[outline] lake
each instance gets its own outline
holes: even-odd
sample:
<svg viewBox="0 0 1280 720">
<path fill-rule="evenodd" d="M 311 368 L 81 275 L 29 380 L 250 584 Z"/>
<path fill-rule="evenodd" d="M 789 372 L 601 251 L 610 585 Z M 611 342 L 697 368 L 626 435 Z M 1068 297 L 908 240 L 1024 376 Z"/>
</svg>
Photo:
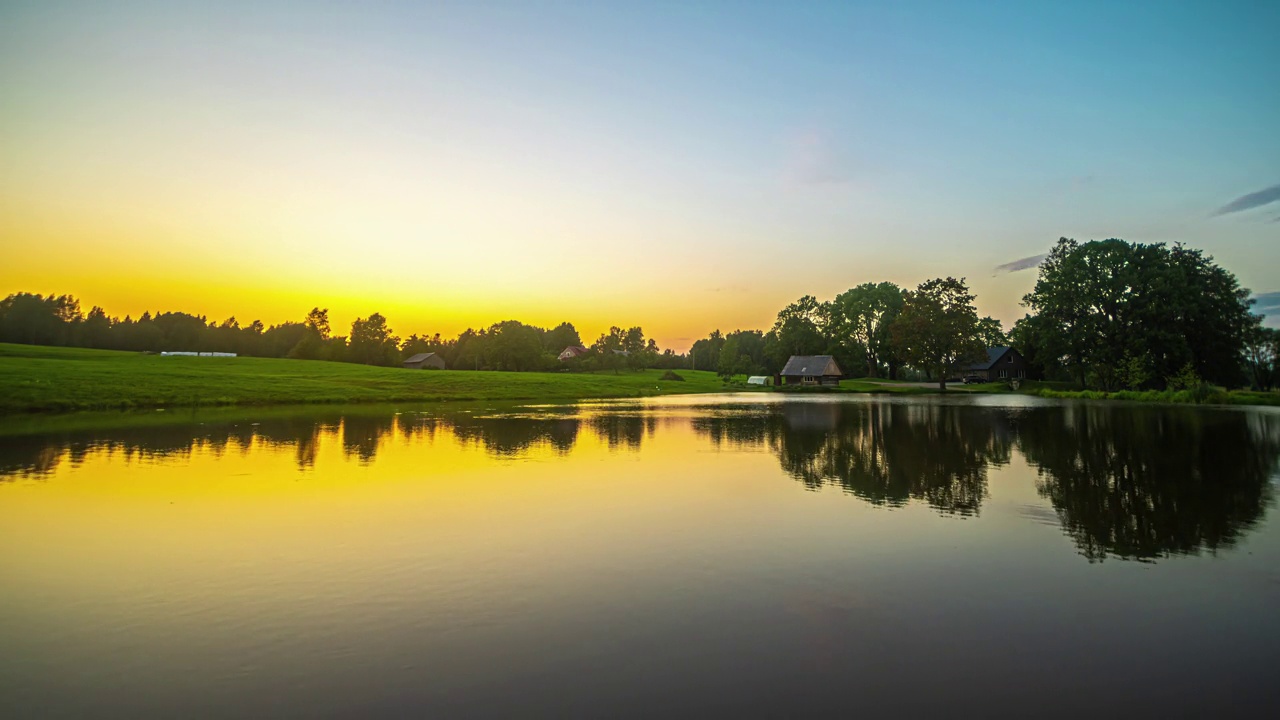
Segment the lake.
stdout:
<svg viewBox="0 0 1280 720">
<path fill-rule="evenodd" d="M 1280 704 L 1280 527 L 1273 507 L 1280 475 L 1280 414 L 1271 409 L 1220 409 L 1053 402 L 1021 397 L 783 397 L 759 394 L 681 397 L 549 407 L 420 406 L 131 414 L 112 422 L 11 420 L 0 450 L 0 717 L 385 717 L 918 716 L 922 715 L 1214 717 L 1276 714 Z"/>
</svg>

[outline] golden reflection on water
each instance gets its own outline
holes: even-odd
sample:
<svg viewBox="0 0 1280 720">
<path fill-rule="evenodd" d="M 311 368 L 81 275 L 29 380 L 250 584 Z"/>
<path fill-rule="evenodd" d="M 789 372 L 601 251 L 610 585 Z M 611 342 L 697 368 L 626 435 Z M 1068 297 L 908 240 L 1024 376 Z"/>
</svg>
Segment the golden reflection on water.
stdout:
<svg viewBox="0 0 1280 720">
<path fill-rule="evenodd" d="M 1194 638 L 1145 631 L 1142 624 L 1108 629 L 1134 648 L 1169 642 L 1261 644 L 1267 632 L 1230 625 L 1230 617 L 1257 617 L 1272 601 L 1270 569 L 1280 553 L 1275 523 L 1265 522 L 1280 453 L 1277 417 L 1227 413 L 955 407 L 925 403 L 788 403 L 765 407 L 692 406 L 676 403 L 641 406 L 556 408 L 488 413 L 333 411 L 297 416 L 187 418 L 183 423 L 0 438 L 0 694 L 27 716 L 58 708 L 68 715 L 174 715 L 198 706 L 232 717 L 274 708 L 286 714 L 328 714 L 347 706 L 365 711 L 390 697 L 448 714 L 485 706 L 507 716 L 535 697 L 545 709 L 574 694 L 595 693 L 602 709 L 660 686 L 748 699 L 752 688 L 784 683 L 830 710 L 845 696 L 821 694 L 857 676 L 897 697 L 898 666 L 969 666 L 968 647 L 1015 647 L 1036 632 L 1096 663 L 1090 633 L 1053 631 L 1057 617 L 1117 618 L 1115 607 L 1153 608 Z M 1162 563 L 1141 580 L 1089 564 L 1106 558 L 1153 559 L 1232 550 L 1218 569 Z M 1191 622 L 1224 584 L 1233 588 L 1230 606 L 1211 624 Z M 1000 677 L 1015 678 L 1026 668 L 1015 653 L 991 659 Z"/>
</svg>

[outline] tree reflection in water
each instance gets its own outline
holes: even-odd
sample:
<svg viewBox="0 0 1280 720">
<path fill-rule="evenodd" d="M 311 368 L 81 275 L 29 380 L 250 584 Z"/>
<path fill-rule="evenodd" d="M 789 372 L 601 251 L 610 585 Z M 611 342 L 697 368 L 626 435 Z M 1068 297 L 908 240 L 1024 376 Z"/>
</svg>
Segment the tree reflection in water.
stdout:
<svg viewBox="0 0 1280 720">
<path fill-rule="evenodd" d="M 978 515 L 988 494 L 988 469 L 1008 463 L 1015 448 L 1038 471 L 1037 490 L 1052 507 L 1065 532 L 1091 562 L 1111 557 L 1144 560 L 1231 547 L 1263 519 L 1280 462 L 1280 416 L 1263 412 L 1083 404 L 1007 409 L 913 401 L 874 403 L 792 402 L 699 408 L 690 421 L 693 431 L 718 446 L 766 449 L 776 456 L 782 470 L 812 489 L 833 486 L 872 504 L 893 507 L 920 501 L 944 514 Z M 542 447 L 562 456 L 570 454 L 585 429 L 614 451 L 635 452 L 657 433 L 658 419 L 653 413 L 632 409 L 586 412 L 569 407 L 516 415 L 331 412 L 263 420 L 176 422 L 115 429 L 0 436 L 0 480 L 50 475 L 64 462 L 79 465 L 93 452 L 130 461 L 205 453 L 248 452 L 257 444 L 294 449 L 297 466 L 304 470 L 314 466 L 323 437 L 337 437 L 345 454 L 363 464 L 373 462 L 383 444 L 394 439 L 428 448 L 441 431 L 499 458 L 521 458 Z M 684 419 L 662 421 L 684 427 Z"/>
<path fill-rule="evenodd" d="M 1271 497 L 1270 481 L 1280 458 L 1280 417 L 1263 413 L 1081 404 L 1031 412 L 1019 426 L 1019 449 L 1039 471 L 1038 491 L 1053 505 L 1064 528 L 1084 556 L 1095 562 L 1111 557 L 1141 560 L 1231 547 L 1261 519 Z"/>
<path fill-rule="evenodd" d="M 976 515 L 987 493 L 987 468 L 1009 462 L 1012 440 L 1004 414 L 948 405 L 845 403 L 788 403 L 751 415 L 723 415 L 694 420 L 694 428 L 717 442 L 766 444 L 777 455 L 782 469 L 812 489 L 835 484 L 849 493 L 876 505 L 900 506 L 912 500 L 922 501 L 945 514 Z"/>
</svg>

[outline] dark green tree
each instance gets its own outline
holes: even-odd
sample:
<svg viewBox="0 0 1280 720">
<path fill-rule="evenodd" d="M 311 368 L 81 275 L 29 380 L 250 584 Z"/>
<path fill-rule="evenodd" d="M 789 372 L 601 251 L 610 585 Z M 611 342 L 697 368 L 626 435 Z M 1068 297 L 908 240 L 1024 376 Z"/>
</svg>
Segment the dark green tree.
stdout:
<svg viewBox="0 0 1280 720">
<path fill-rule="evenodd" d="M 920 284 L 916 290 L 907 292 L 903 308 L 890 327 L 892 342 L 899 355 L 909 363 L 936 376 L 941 390 L 945 390 L 947 377 L 961 363 L 983 357 L 985 349 L 978 337 L 978 318 L 974 303 L 975 296 L 970 293 L 964 280 L 949 277 L 930 280 Z"/>
<path fill-rule="evenodd" d="M 395 365 L 399 360 L 399 339 L 394 336 L 384 317 L 378 313 L 373 313 L 367 318 L 357 318 L 352 324 L 349 346 L 350 357 L 353 362 L 372 365 Z M 310 327 L 303 325 L 304 331 L 311 331 Z"/>
<path fill-rule="evenodd" d="M 837 319 L 840 339 L 858 346 L 865 357 L 866 374 L 870 377 L 878 377 L 885 362 L 893 366 L 889 330 L 891 323 L 901 311 L 904 301 L 903 290 L 891 282 L 861 284 L 837 296 L 833 304 Z"/>
<path fill-rule="evenodd" d="M 711 331 L 708 337 L 694 342 L 690 351 L 693 369 L 718 371 L 721 351 L 726 339 L 719 329 Z"/>
<path fill-rule="evenodd" d="M 764 333 L 754 330 L 736 330 L 726 336 L 718 358 L 717 373 L 727 378 L 740 374 L 752 375 L 763 372 L 765 360 L 765 348 Z"/>
<path fill-rule="evenodd" d="M 1198 251 L 1175 245 L 1131 243 L 1116 239 L 1080 243 L 1063 237 L 1040 267 L 1036 288 L 1022 301 L 1034 314 L 1038 354 L 1069 367 L 1083 387 L 1093 381 L 1107 391 L 1127 386 L 1163 387 L 1174 376 L 1183 377 L 1188 367 L 1200 378 L 1231 386 L 1241 384 L 1245 339 L 1251 325 L 1249 291 L 1240 287 L 1235 277 Z"/>
<path fill-rule="evenodd" d="M 543 343 L 544 349 L 553 354 L 557 355 L 567 347 L 574 346 L 579 346 L 583 344 L 578 332 L 572 323 L 563 322 L 543 335 Z"/>
<path fill-rule="evenodd" d="M 1009 346 L 1009 337 L 1003 330 L 1001 323 L 993 317 L 985 316 L 979 319 L 977 327 L 977 335 L 978 339 L 986 348 Z"/>
</svg>

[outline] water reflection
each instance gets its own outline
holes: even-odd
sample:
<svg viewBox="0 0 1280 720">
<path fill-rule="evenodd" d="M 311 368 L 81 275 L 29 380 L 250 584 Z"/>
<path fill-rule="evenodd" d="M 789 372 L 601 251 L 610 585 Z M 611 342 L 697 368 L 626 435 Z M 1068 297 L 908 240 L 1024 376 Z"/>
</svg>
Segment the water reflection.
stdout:
<svg viewBox="0 0 1280 720">
<path fill-rule="evenodd" d="M 1109 556 L 1142 560 L 1230 547 L 1259 522 L 1270 495 L 1270 483 L 1280 457 L 1280 419 L 1273 415 L 1232 412 L 1203 412 L 1185 408 L 1128 408 L 1121 411 L 1081 404 L 1056 412 L 1030 413 L 1019 425 L 1019 448 L 1040 471 L 1039 492 L 1053 505 L 1064 528 L 1086 558 L 1099 561 Z"/>
<path fill-rule="evenodd" d="M 481 447 L 493 455 L 505 457 L 519 457 L 529 453 L 535 447 L 546 445 L 559 455 L 566 455 L 573 449 L 578 437 L 581 421 L 576 417 L 514 416 L 498 416 L 454 420 L 447 425 L 453 435 L 467 443 Z M 439 420 L 425 418 L 419 421 L 437 424 Z"/>
<path fill-rule="evenodd" d="M 799 403 L 783 405 L 760 417 L 726 416 L 693 420 L 695 430 L 709 436 L 714 443 L 765 444 L 778 456 L 782 469 L 812 489 L 832 484 L 873 504 L 899 506 L 916 499 L 946 514 L 976 515 L 987 492 L 987 469 L 1008 462 L 1012 440 L 1002 413 L 974 412 L 973 408 L 946 405 Z"/>
<path fill-rule="evenodd" d="M 1255 412 L 1093 405 L 998 408 L 916 401 L 908 402 L 788 402 L 758 405 L 669 408 L 559 408 L 516 413 L 338 412 L 249 420 L 202 421 L 0 437 L 0 480 L 47 477 L 63 463 L 79 466 L 90 454 L 122 462 L 161 461 L 197 454 L 249 453 L 260 447 L 293 452 L 299 470 L 314 469 L 324 438 L 335 438 L 345 456 L 363 464 L 373 463 L 386 443 L 410 444 L 425 453 L 444 438 L 503 460 L 568 456 L 586 435 L 611 452 L 640 453 L 656 435 L 685 433 L 722 452 L 768 452 L 782 471 L 812 489 L 834 487 L 869 503 L 893 508 L 917 501 L 946 515 L 978 516 L 989 495 L 989 472 L 1010 463 L 1016 452 L 1038 472 L 1037 489 L 1083 556 L 1094 562 L 1110 557 L 1143 560 L 1231 547 L 1262 519 L 1280 463 L 1280 415 Z"/>
</svg>

